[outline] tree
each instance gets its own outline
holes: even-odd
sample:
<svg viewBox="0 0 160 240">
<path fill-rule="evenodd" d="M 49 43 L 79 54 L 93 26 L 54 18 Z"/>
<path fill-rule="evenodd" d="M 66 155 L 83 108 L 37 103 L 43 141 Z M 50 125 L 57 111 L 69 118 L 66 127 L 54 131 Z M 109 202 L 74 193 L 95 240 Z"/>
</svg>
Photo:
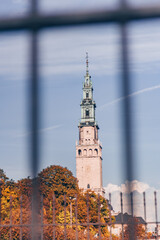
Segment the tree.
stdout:
<svg viewBox="0 0 160 240">
<path fill-rule="evenodd" d="M 134 233 L 134 238 L 136 240 L 138 238 L 142 239 L 146 239 L 147 236 L 147 240 L 148 239 L 150 238 L 150 234 L 146 234 L 148 235 L 146 236 L 145 231 L 145 227 L 144 225 L 140 223 L 139 219 L 135 217 L 133 217 L 133 218 L 129 220 L 127 225 L 124 229 L 124 239 L 128 240 L 130 236 L 132 236 L 132 238 Z"/>
<path fill-rule="evenodd" d="M 76 193 L 79 193 L 79 190 L 77 180 L 73 175 L 72 172 L 67 169 L 60 166 L 53 165 L 51 166 L 46 168 L 41 171 L 38 175 L 38 180 L 41 194 L 43 194 L 43 196 L 47 196 L 55 194 L 55 197 L 58 198 L 66 194 L 67 195 L 71 196 L 69 197 L 74 197 Z"/>
<path fill-rule="evenodd" d="M 78 239 L 83 240 L 87 239 L 87 230 L 88 228 L 86 223 L 89 222 L 90 240 L 97 239 L 99 229 L 97 225 L 98 220 L 102 223 L 101 230 L 102 239 L 109 239 L 109 234 L 106 225 L 106 221 L 109 217 L 108 203 L 107 203 L 106 199 L 98 195 L 92 191 L 83 192 L 78 188 L 77 180 L 69 170 L 60 166 L 50 166 L 40 172 L 36 180 L 39 186 L 39 196 L 41 207 L 38 205 L 39 213 L 39 218 L 45 224 L 43 227 L 43 235 L 46 240 L 52 239 L 54 230 L 55 230 L 56 239 L 59 240 L 64 239 L 65 230 L 66 228 L 66 233 L 67 239 L 74 240 L 76 235 L 76 231 L 78 231 Z M 20 215 L 23 213 L 22 223 L 29 226 L 31 222 L 32 184 L 33 180 L 29 178 L 22 179 L 17 182 L 8 179 L 7 177 L 3 176 L 4 180 L 2 186 L 2 224 L 10 225 L 10 220 L 12 220 L 12 224 L 20 224 Z M 20 228 L 12 227 L 12 238 L 18 240 L 20 237 Z M 29 227 L 23 227 L 23 240 L 31 239 Z M 9 227 L 7 227 L 2 229 L 1 234 L 1 239 L 9 239 Z M 53 228 L 53 222 L 59 224 Z M 77 228 L 75 223 L 78 223 Z"/>
<path fill-rule="evenodd" d="M 0 169 L 0 179 L 4 182 L 5 182 L 10 179 L 6 176 L 6 175 L 3 169 Z"/>
</svg>

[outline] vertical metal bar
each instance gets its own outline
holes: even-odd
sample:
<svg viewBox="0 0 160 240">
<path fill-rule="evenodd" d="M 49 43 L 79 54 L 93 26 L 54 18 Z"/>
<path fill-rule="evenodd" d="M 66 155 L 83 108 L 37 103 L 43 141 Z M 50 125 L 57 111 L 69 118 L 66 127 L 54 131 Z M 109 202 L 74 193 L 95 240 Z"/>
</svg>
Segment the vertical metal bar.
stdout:
<svg viewBox="0 0 160 240">
<path fill-rule="evenodd" d="M 55 224 L 55 216 L 56 218 L 55 209 L 55 196 L 53 193 L 53 240 L 57 239 L 55 238 L 56 236 L 55 231 L 56 233 Z"/>
<path fill-rule="evenodd" d="M 32 176 L 35 178 L 37 175 L 39 163 L 39 138 L 38 134 L 39 122 L 39 93 L 38 74 L 38 40 L 37 31 L 35 28 L 32 32 L 31 51 L 31 134 L 32 132 L 31 137 L 31 158 Z M 35 8 L 36 4 L 35 5 L 36 0 L 33 0 L 33 8 Z M 32 13 L 35 14 L 35 9 L 33 9 Z"/>
<path fill-rule="evenodd" d="M 38 4 L 39 0 L 30 0 L 31 2 L 31 11 L 30 9 L 31 14 L 36 15 L 38 10 Z"/>
<path fill-rule="evenodd" d="M 32 182 L 33 182 L 33 186 L 32 201 L 32 224 L 31 226 L 32 230 L 31 235 L 32 233 L 31 238 L 33 240 L 39 240 L 38 233 L 39 218 L 38 217 L 38 207 L 40 206 L 40 202 L 38 196 L 38 185 L 37 180 L 35 177 Z"/>
<path fill-rule="evenodd" d="M 32 198 L 32 236 L 31 236 L 33 240 L 38 240 L 38 231 L 37 233 L 38 225 L 38 213 L 39 199 L 37 195 L 38 195 L 38 185 L 36 179 L 39 163 L 39 138 L 38 134 L 39 118 L 39 96 L 38 71 L 38 51 L 37 34 L 37 30 L 33 28 L 32 32 L 31 41 L 31 134 L 31 166 L 33 181 L 32 185 L 33 189 Z M 32 17 L 35 17 L 38 11 L 38 0 L 31 0 L 31 13 Z"/>
<path fill-rule="evenodd" d="M 39 163 L 39 138 L 38 134 L 39 118 L 39 94 L 38 73 L 38 47 L 37 38 L 38 38 L 36 29 L 32 29 L 31 44 L 31 134 L 31 165 L 33 181 L 33 194 L 32 198 L 33 198 L 32 202 L 33 206 L 32 211 L 32 238 L 33 240 L 37 240 L 38 239 L 38 235 L 37 231 L 38 227 L 38 213 L 39 199 L 37 195 L 38 193 L 38 185 L 36 179 Z M 37 6 L 38 0 L 32 0 L 31 3 L 31 14 L 33 18 L 37 13 Z"/>
<path fill-rule="evenodd" d="M 89 225 L 89 195 L 87 192 L 87 240 L 90 240 L 90 236 Z"/>
<path fill-rule="evenodd" d="M 72 228 L 72 202 L 70 198 L 70 224 Z"/>
<path fill-rule="evenodd" d="M 67 240 L 67 236 L 66 225 L 66 195 L 64 195 L 64 240 Z"/>
<path fill-rule="evenodd" d="M 134 235 L 135 237 L 135 225 L 136 223 L 134 217 L 134 209 L 133 205 L 134 207 L 133 202 L 133 192 L 131 192 L 130 195 L 130 205 L 131 213 L 132 219 L 131 217 L 130 228 L 129 226 L 130 230 L 129 233 L 131 238 L 132 237 L 134 239 L 135 239 Z"/>
<path fill-rule="evenodd" d="M 110 225 L 110 240 L 112 240 L 112 224 L 111 211 L 111 193 L 109 193 L 109 211 Z"/>
<path fill-rule="evenodd" d="M 123 215 L 123 194 L 124 193 L 120 192 L 120 196 L 121 208 L 121 217 L 122 231 L 122 240 L 124 240 L 124 228 Z"/>
<path fill-rule="evenodd" d="M 143 201 L 144 209 L 144 213 L 145 227 L 145 239 L 147 239 L 147 225 L 146 212 L 146 199 L 145 192 L 143 192 Z"/>
<path fill-rule="evenodd" d="M 41 240 L 43 240 L 43 216 L 44 218 L 43 213 L 43 195 L 41 195 Z"/>
<path fill-rule="evenodd" d="M 101 237 L 101 217 L 100 204 L 100 196 L 98 193 L 98 228 L 99 240 L 103 239 Z"/>
<path fill-rule="evenodd" d="M 134 216 L 133 203 L 133 192 L 130 193 L 131 207 L 131 212 L 132 218 Z"/>
<path fill-rule="evenodd" d="M 0 181 L 0 227 L 2 223 L 2 184 L 3 184 L 1 180 Z M 1 226 L 0 228 L 0 240 L 1 238 Z"/>
<path fill-rule="evenodd" d="M 78 222 L 78 210 L 77 197 L 77 193 L 75 196 L 75 212 L 76 226 L 76 240 L 78 240 L 78 230 L 77 226 Z"/>
<path fill-rule="evenodd" d="M 23 225 L 22 217 L 23 219 L 22 212 L 22 195 L 20 198 L 20 240 L 22 240 L 22 223 Z"/>
<path fill-rule="evenodd" d="M 155 206 L 155 213 L 156 227 L 156 239 L 158 239 L 158 221 L 157 208 L 157 194 L 155 190 L 154 194 Z"/>
<path fill-rule="evenodd" d="M 12 240 L 12 196 L 10 196 L 10 234 L 9 232 L 10 238 L 8 239 Z"/>
<path fill-rule="evenodd" d="M 123 102 L 123 112 L 122 116 L 125 116 L 123 117 L 124 135 L 124 142 L 125 158 L 126 174 L 126 178 L 129 182 L 128 183 L 128 194 L 132 191 L 131 187 L 131 183 L 134 177 L 133 160 L 133 151 L 132 146 L 133 148 L 132 139 L 132 131 L 131 133 L 132 127 L 132 120 L 131 113 L 132 111 L 131 106 L 131 102 L 129 97 L 127 97 L 130 94 L 130 80 L 129 61 L 129 57 L 128 40 L 127 27 L 125 22 L 122 22 L 120 26 L 121 34 L 121 54 L 122 60 L 121 58 L 122 66 L 122 96 L 127 98 L 125 98 Z M 134 227 L 131 223 L 131 233 L 129 234 L 129 238 L 130 240 L 134 240 L 135 235 L 134 228 Z M 121 7 L 122 9 L 127 11 L 127 1 L 125 0 L 121 0 Z M 130 208 L 130 202 L 128 197 L 128 204 L 129 208 Z M 128 209 L 130 213 L 131 209 Z"/>
<path fill-rule="evenodd" d="M 122 54 L 122 94 L 125 98 L 123 102 L 124 122 L 123 120 L 124 126 L 124 133 L 125 153 L 125 157 L 126 175 L 126 179 L 129 181 L 128 186 L 128 192 L 131 192 L 131 182 L 133 179 L 134 174 L 133 169 L 133 165 L 132 136 L 131 132 L 132 128 L 131 107 L 131 102 L 129 97 L 127 97 L 130 93 L 130 83 L 129 64 L 128 42 L 127 33 L 127 27 L 125 23 L 121 23 L 121 44 L 122 50 L 121 48 Z"/>
</svg>

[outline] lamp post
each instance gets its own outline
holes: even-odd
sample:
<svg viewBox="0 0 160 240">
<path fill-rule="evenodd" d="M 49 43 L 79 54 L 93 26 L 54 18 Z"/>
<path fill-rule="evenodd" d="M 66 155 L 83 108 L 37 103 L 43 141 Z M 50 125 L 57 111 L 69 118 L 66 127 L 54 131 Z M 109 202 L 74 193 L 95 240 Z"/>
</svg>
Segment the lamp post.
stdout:
<svg viewBox="0 0 160 240">
<path fill-rule="evenodd" d="M 72 228 L 72 197 L 69 197 L 70 201 L 70 222 Z"/>
<path fill-rule="evenodd" d="M 73 220 L 72 207 L 72 200 L 75 200 L 77 198 L 69 197 L 70 201 L 70 224 L 72 228 Z"/>
</svg>

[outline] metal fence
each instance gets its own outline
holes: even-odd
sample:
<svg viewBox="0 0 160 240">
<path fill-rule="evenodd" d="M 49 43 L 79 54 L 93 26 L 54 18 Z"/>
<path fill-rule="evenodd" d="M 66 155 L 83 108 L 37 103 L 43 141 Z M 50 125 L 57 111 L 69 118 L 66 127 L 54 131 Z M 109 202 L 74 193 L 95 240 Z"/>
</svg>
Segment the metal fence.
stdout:
<svg viewBox="0 0 160 240">
<path fill-rule="evenodd" d="M 63 196 L 61 208 L 59 210 L 58 199 L 54 194 L 48 202 L 50 206 L 48 207 L 47 203 L 48 197 L 45 198 L 43 195 L 39 196 L 38 214 L 37 216 L 36 237 L 41 240 L 46 239 L 59 239 L 83 240 L 97 239 L 101 240 L 104 239 L 108 240 L 115 239 L 124 240 L 128 239 L 128 233 L 133 226 L 135 230 L 135 235 L 134 239 L 160 239 L 160 233 L 159 229 L 160 223 L 158 220 L 157 201 L 157 193 L 153 192 L 154 198 L 154 204 L 152 207 L 155 212 L 154 221 L 147 221 L 146 200 L 146 193 L 143 192 L 142 196 L 144 219 L 141 217 L 134 217 L 133 202 L 133 192 L 130 192 L 131 214 L 124 213 L 124 206 L 123 193 L 121 192 L 119 196 L 120 209 L 119 213 L 114 214 L 111 203 L 111 193 L 109 193 L 109 199 L 102 202 L 101 196 L 92 195 L 88 193 L 86 195 L 85 215 L 81 219 L 80 197 L 76 194 L 74 198 L 70 198 L 66 195 Z M 33 203 L 33 199 L 22 196 L 18 199 L 11 196 L 8 203 L 1 202 L 2 198 L 1 194 L 0 203 L 0 210 L 1 212 L 0 216 L 4 215 L 2 209 L 2 208 L 9 212 L 7 217 L 7 213 L 5 219 L 0 218 L 0 239 L 16 239 L 25 240 L 33 238 L 33 231 L 35 231 L 32 219 Z M 148 236 L 148 226 L 152 225 L 152 231 Z M 108 210 L 107 214 L 104 214 L 104 204 Z M 91 211 L 94 204 L 94 210 L 96 210 L 96 214 Z M 108 232 L 108 236 L 104 234 L 104 228 Z M 138 228 L 140 225 L 143 232 L 141 232 Z"/>
<path fill-rule="evenodd" d="M 122 82 L 122 95 L 125 96 L 129 95 L 130 91 L 130 79 L 129 58 L 128 43 L 127 24 L 134 21 L 147 20 L 158 18 L 160 18 L 160 7 L 158 6 L 146 8 L 148 7 L 131 8 L 126 0 L 121 0 L 119 6 L 114 10 L 105 9 L 101 11 L 91 11 L 62 14 L 53 14 L 47 15 L 43 14 L 38 11 L 38 0 L 32 0 L 30 12 L 27 16 L 7 18 L 0 18 L 0 33 L 15 31 L 25 30 L 29 31 L 32 36 L 30 50 L 31 82 L 31 87 L 30 91 L 31 95 L 30 109 L 31 135 L 31 164 L 32 178 L 36 177 L 39 164 L 39 138 L 38 134 L 39 118 L 40 105 L 39 104 L 39 71 L 38 66 L 39 60 L 38 56 L 39 52 L 38 47 L 38 34 L 42 29 L 49 28 L 72 26 L 97 24 L 104 23 L 108 24 L 113 23 L 118 24 L 120 28 L 121 42 L 121 54 L 122 74 L 121 78 Z M 126 98 L 123 102 L 124 119 L 123 120 L 125 132 L 124 134 L 125 150 L 125 162 L 124 166 L 126 169 L 126 179 L 130 181 L 134 180 L 134 171 L 133 173 L 134 165 L 132 147 L 132 137 L 131 133 L 132 121 L 131 115 L 132 109 L 130 98 Z M 37 182 L 33 181 L 32 218 L 32 234 L 31 238 L 35 240 L 38 239 L 37 233 L 38 219 L 38 207 L 39 198 L 37 198 Z M 134 239 L 134 234 L 130 234 L 129 239 Z M 129 193 L 132 187 L 129 184 Z M 65 235 L 63 239 L 67 239 Z"/>
</svg>

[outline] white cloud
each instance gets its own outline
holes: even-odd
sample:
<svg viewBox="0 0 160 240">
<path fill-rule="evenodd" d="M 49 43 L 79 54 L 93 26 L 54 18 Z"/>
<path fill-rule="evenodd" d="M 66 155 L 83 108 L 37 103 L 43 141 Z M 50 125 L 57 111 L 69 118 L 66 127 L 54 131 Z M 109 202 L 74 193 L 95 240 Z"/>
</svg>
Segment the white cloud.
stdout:
<svg viewBox="0 0 160 240">
<path fill-rule="evenodd" d="M 138 180 L 134 180 L 131 182 L 126 181 L 125 184 L 121 184 L 120 186 L 109 183 L 105 189 L 106 191 L 106 193 L 112 193 L 116 191 L 119 191 L 124 193 L 128 193 L 128 190 L 129 188 L 133 190 L 131 191 L 136 191 L 140 193 L 142 193 L 150 188 L 151 187 L 147 184 L 142 182 L 136 181 Z"/>
<path fill-rule="evenodd" d="M 117 191 L 121 191 L 121 187 L 120 186 L 109 183 L 105 189 L 106 193 L 111 193 Z"/>
<path fill-rule="evenodd" d="M 160 189 L 156 189 L 150 186 L 146 183 L 141 182 L 136 180 L 135 180 L 131 182 L 131 185 L 133 193 L 133 207 L 134 215 L 136 216 L 140 216 L 144 217 L 144 211 L 143 192 L 147 193 L 146 194 L 146 205 L 147 217 L 147 221 L 155 221 L 155 214 L 154 195 L 154 191 L 158 192 L 157 193 L 157 198 L 158 208 L 159 210 L 160 194 Z M 119 212 L 121 211 L 120 192 L 124 193 L 123 194 L 123 208 L 124 212 L 126 212 L 131 213 L 129 209 L 130 209 L 130 195 L 127 194 L 128 190 L 128 186 L 129 182 L 126 181 L 125 184 L 121 184 L 120 186 L 109 183 L 105 189 L 106 191 L 106 197 L 109 198 L 109 193 L 111 193 L 111 205 L 112 205 L 115 212 Z M 160 214 L 158 210 L 158 218 L 160 218 Z"/>
</svg>

